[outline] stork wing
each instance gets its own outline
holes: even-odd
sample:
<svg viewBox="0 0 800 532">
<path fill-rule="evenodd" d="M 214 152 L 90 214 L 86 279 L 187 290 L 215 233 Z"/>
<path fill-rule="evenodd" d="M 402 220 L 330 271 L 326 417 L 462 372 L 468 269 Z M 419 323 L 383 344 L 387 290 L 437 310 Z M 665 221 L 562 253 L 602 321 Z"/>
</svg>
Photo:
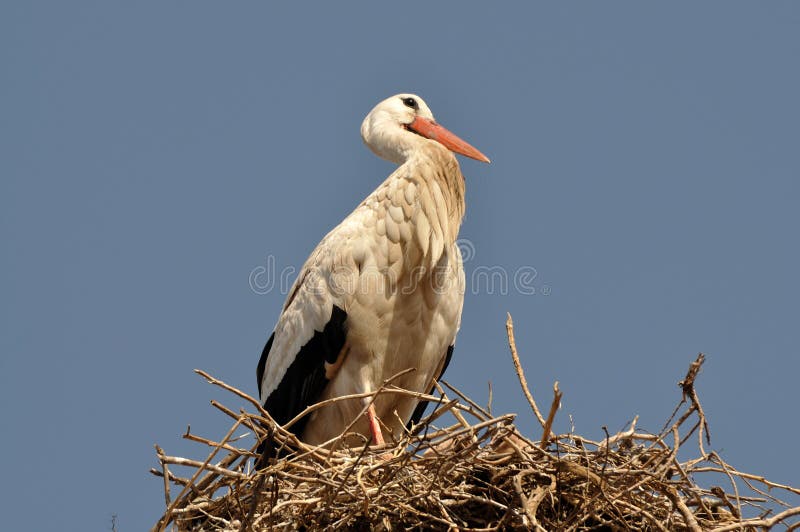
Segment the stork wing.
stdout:
<svg viewBox="0 0 800 532">
<path fill-rule="evenodd" d="M 264 348 L 257 370 L 260 399 L 265 408 L 279 424 L 283 425 L 308 406 L 317 402 L 329 381 L 326 371 L 332 377 L 338 367 L 345 345 L 348 302 L 353 296 L 360 269 L 357 259 L 367 261 L 368 237 L 374 235 L 375 219 L 375 207 L 361 204 L 340 224 L 328 233 L 309 256 L 290 292 L 272 336 Z M 300 421 L 289 429 L 297 435 L 302 434 L 306 422 Z"/>
<path fill-rule="evenodd" d="M 312 404 L 316 403 L 322 391 L 328 383 L 325 370 L 325 364 L 335 364 L 345 344 L 345 329 L 344 325 L 347 315 L 342 309 L 334 305 L 329 320 L 321 331 L 314 331 L 312 338 L 300 348 L 277 385 L 269 394 L 264 402 L 264 407 L 278 424 L 283 425 Z M 274 331 L 262 353 L 257 369 L 259 389 L 263 399 L 264 392 L 262 388 L 265 378 L 264 372 L 274 343 Z M 306 419 L 302 419 L 289 429 L 297 435 L 302 434 Z"/>
<path fill-rule="evenodd" d="M 258 384 L 261 402 L 276 422 L 282 425 L 286 423 L 308 406 L 317 402 L 328 381 L 326 374 L 326 365 L 336 364 L 345 344 L 346 306 L 332 290 L 329 280 L 329 260 L 330 246 L 326 244 L 327 237 L 315 249 L 301 271 L 292 289 L 273 333 L 263 350 L 257 369 Z M 302 420 L 289 429 L 297 435 L 301 435 L 306 421 Z M 336 240 L 335 230 L 328 235 Z"/>
</svg>

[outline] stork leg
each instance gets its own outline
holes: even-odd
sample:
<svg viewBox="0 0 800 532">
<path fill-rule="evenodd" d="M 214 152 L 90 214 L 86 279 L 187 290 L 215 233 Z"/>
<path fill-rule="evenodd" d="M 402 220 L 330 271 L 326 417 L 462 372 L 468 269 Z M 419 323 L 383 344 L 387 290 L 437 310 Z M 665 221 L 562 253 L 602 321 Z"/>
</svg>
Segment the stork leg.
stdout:
<svg viewBox="0 0 800 532">
<path fill-rule="evenodd" d="M 385 443 L 377 416 L 375 411 L 374 404 L 370 404 L 367 411 L 367 416 L 374 444 L 382 447 Z"/>
</svg>

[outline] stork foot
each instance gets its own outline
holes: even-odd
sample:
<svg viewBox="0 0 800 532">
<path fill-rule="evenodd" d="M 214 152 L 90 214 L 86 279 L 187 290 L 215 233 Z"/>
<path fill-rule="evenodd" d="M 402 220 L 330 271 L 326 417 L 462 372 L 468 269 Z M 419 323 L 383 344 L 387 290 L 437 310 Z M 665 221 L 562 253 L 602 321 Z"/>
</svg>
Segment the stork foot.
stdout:
<svg viewBox="0 0 800 532">
<path fill-rule="evenodd" d="M 374 404 L 370 404 L 367 411 L 367 416 L 374 445 L 383 446 L 385 443 L 377 416 L 375 411 Z"/>
</svg>

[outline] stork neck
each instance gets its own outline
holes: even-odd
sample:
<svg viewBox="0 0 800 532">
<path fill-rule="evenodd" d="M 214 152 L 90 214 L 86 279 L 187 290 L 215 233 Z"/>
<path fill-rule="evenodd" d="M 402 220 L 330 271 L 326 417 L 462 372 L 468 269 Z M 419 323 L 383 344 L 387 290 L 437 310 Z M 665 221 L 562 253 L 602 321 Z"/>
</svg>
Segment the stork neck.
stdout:
<svg viewBox="0 0 800 532">
<path fill-rule="evenodd" d="M 430 184 L 434 181 L 443 196 L 444 204 L 437 207 L 446 209 L 451 240 L 455 242 L 465 210 L 465 181 L 457 160 L 454 154 L 437 142 L 424 139 L 424 146 L 413 152 L 407 161 L 403 166 L 407 167 L 410 174 L 418 176 Z"/>
<path fill-rule="evenodd" d="M 402 129 L 391 134 L 380 135 L 377 140 L 376 145 L 371 147 L 376 154 L 383 158 L 400 165 L 404 164 L 417 156 L 424 156 L 427 145 L 432 143 L 438 144 L 412 132 Z"/>
</svg>

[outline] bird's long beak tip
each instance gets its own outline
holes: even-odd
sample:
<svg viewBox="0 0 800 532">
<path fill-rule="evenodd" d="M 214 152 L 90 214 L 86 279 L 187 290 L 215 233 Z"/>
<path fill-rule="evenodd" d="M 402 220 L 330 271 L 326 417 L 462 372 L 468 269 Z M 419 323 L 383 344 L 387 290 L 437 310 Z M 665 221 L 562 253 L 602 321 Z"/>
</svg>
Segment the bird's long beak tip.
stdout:
<svg viewBox="0 0 800 532">
<path fill-rule="evenodd" d="M 447 148 L 452 151 L 479 161 L 487 163 L 491 162 L 489 158 L 471 145 L 437 123 L 422 117 L 416 117 L 414 121 L 407 127 L 416 133 L 438 142 Z"/>
<path fill-rule="evenodd" d="M 475 160 L 489 164 L 491 164 L 491 159 L 478 150 L 470 146 L 474 151 L 472 151 L 469 153 L 461 153 L 464 155 Z"/>
</svg>

